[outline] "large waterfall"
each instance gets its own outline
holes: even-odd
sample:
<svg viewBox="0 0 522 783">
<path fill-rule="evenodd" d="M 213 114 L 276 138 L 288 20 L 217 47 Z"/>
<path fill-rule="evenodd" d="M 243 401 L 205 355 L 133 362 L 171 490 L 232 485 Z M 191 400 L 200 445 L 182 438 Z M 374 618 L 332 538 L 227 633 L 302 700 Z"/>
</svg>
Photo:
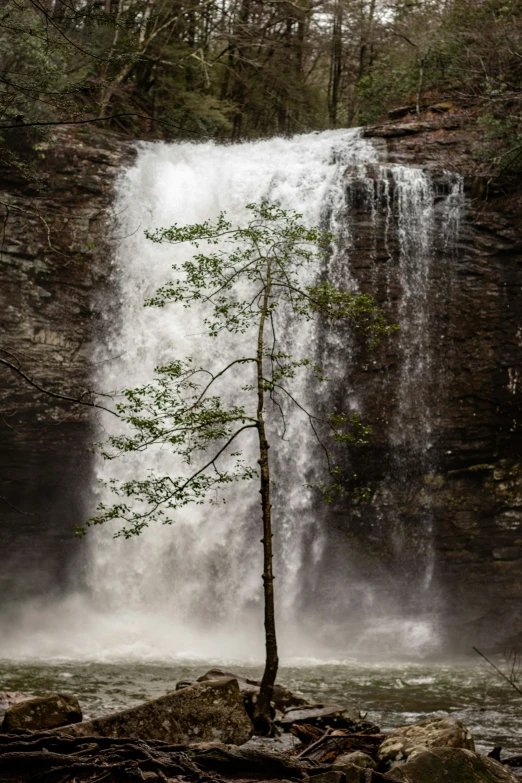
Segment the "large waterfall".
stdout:
<svg viewBox="0 0 522 783">
<path fill-rule="evenodd" d="M 302 213 L 305 221 L 333 231 L 337 242 L 327 268 L 315 271 L 342 286 L 366 291 L 370 285 L 401 332 L 393 337 L 394 371 L 381 382 L 393 386 L 394 405 L 373 428 L 391 454 L 383 481 L 369 503 L 372 524 L 366 535 L 391 542 L 388 562 L 372 562 L 355 546 L 348 508 L 335 510 L 335 525 L 304 485 L 313 475 L 318 457 L 298 421 L 289 429 L 289 441 L 273 448 L 278 477 L 275 517 L 276 583 L 282 657 L 341 655 L 365 649 L 385 633 L 389 650 L 409 652 L 437 647 L 437 619 L 444 602 L 437 585 L 429 491 L 414 535 L 402 526 L 397 500 L 414 468 L 430 475 L 436 470 L 433 429 L 443 376 L 433 365 L 433 334 L 430 326 L 437 304 L 429 294 L 436 251 L 450 259 L 458 225 L 461 196 L 460 178 L 449 175 L 442 190 L 423 169 L 388 165 L 358 131 L 338 131 L 236 145 L 194 144 L 143 144 L 136 163 L 121 175 L 113 211 L 114 256 L 112 293 L 103 303 L 103 333 L 94 358 L 97 388 L 113 392 L 149 380 L 156 365 L 195 353 L 210 362 L 212 346 L 205 342 L 197 315 L 174 309 L 143 308 L 144 299 L 169 278 L 171 264 L 189 250 L 156 245 L 145 238 L 144 230 L 214 219 L 224 209 L 232 222 L 242 222 L 246 204 L 267 198 Z M 171 526 L 150 527 L 137 541 L 113 540 L 111 530 L 92 530 L 83 586 L 61 607 L 61 620 L 71 628 L 57 641 L 42 632 L 36 636 L 42 654 L 64 653 L 79 656 L 249 658 L 263 658 L 260 523 L 256 488 L 241 485 L 231 489 L 225 506 L 200 506 L 180 511 Z M 326 365 L 331 380 L 327 394 L 342 398 L 346 408 L 372 415 L 353 365 L 356 350 L 349 334 L 315 327 L 294 329 L 289 323 L 286 338 L 297 355 L 314 353 Z M 142 453 L 138 461 L 117 465 L 97 462 L 93 484 L 109 475 L 127 476 L 127 471 L 169 467 L 169 455 Z M 114 428 L 109 416 L 99 418 L 100 432 Z M 301 390 L 313 403 L 314 389 Z"/>
</svg>

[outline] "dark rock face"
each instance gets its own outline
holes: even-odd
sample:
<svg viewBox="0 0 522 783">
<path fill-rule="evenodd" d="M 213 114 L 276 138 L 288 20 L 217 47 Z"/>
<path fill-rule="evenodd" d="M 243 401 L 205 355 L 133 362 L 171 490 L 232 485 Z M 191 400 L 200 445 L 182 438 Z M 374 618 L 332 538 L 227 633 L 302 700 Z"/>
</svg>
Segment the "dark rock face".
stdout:
<svg viewBox="0 0 522 783">
<path fill-rule="evenodd" d="M 2 726 L 2 731 L 7 733 L 16 730 L 23 729 L 33 731 L 52 729 L 80 722 L 82 718 L 82 712 L 78 700 L 74 695 L 66 693 L 55 693 L 40 697 L 29 699 L 13 705 L 6 711 Z"/>
<path fill-rule="evenodd" d="M 318 512 L 329 532 L 320 582 L 310 573 L 305 594 L 313 591 L 321 604 L 331 607 L 335 623 L 343 623 L 346 603 L 343 596 L 337 617 L 335 609 L 340 574 L 347 574 L 343 590 L 350 592 L 354 618 L 365 616 L 368 594 L 357 582 L 372 586 L 372 613 L 382 605 L 383 624 L 390 615 L 431 618 L 448 647 L 470 651 L 472 644 L 488 646 L 520 640 L 522 625 L 522 389 L 520 382 L 522 362 L 522 242 L 520 194 L 492 194 L 488 200 L 480 199 L 471 152 L 476 141 L 476 128 L 457 116 L 443 120 L 366 129 L 365 135 L 374 139 L 384 162 L 420 166 L 429 174 L 434 195 L 433 236 L 430 265 L 423 280 L 425 303 L 417 281 L 410 301 L 405 295 L 399 252 L 401 237 L 398 212 L 397 182 L 389 176 L 385 191 L 381 173 L 351 185 L 352 245 L 347 251 L 346 266 L 364 291 L 373 292 L 392 322 L 401 322 L 401 307 L 410 309 L 410 331 L 387 338 L 372 355 L 353 345 L 349 362 L 339 347 L 336 360 L 357 368 L 347 372 L 344 400 L 355 399 L 373 429 L 369 446 L 353 455 L 348 469 L 357 473 L 359 484 L 368 491 L 369 501 L 343 502 Z M 459 230 L 442 242 L 448 221 L 448 203 L 453 185 L 449 170 L 463 176 L 464 201 Z M 428 357 L 415 380 L 415 362 Z M 412 270 L 422 254 L 413 247 Z M 422 230 L 420 223 L 405 227 L 413 234 Z M 423 306 L 426 318 L 412 321 Z M 333 351 L 325 336 L 324 356 Z M 416 325 L 426 333 L 421 340 L 415 332 Z M 413 373 L 413 382 L 405 385 L 407 373 Z"/>
<path fill-rule="evenodd" d="M 91 132 L 74 133 L 62 130 L 56 133 L 56 143 L 41 152 L 37 171 L 42 181 L 42 191 L 14 179 L 12 172 L 0 171 L 0 209 L 3 229 L 0 256 L 0 357 L 19 367 L 40 386 L 62 395 L 77 397 L 88 387 L 92 364 L 89 346 L 100 324 L 96 306 L 97 293 L 106 286 L 110 270 L 108 246 L 108 213 L 114 180 L 123 164 L 133 158 L 133 147 L 110 134 Z M 86 507 L 79 487 L 88 485 L 89 459 L 86 450 L 96 430 L 89 409 L 41 393 L 6 367 L 0 364 L 0 550 L 1 554 L 0 589 L 23 598 L 34 591 L 60 589 L 82 547 L 73 537 L 74 525 L 85 518 Z"/>
</svg>

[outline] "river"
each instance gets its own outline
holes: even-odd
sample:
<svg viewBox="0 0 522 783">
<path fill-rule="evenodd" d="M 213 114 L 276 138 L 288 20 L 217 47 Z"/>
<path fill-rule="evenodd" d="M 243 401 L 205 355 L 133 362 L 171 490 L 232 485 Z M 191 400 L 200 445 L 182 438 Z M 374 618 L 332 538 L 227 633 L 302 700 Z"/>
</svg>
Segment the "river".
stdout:
<svg viewBox="0 0 522 783">
<path fill-rule="evenodd" d="M 460 718 L 469 728 L 480 752 L 488 753 L 496 744 L 502 746 L 506 755 L 522 752 L 522 697 L 479 660 L 456 663 L 429 662 L 403 663 L 358 662 L 354 660 L 323 661 L 292 661 L 280 668 L 279 682 L 310 699 L 357 707 L 385 731 L 431 716 L 440 717 L 450 715 Z M 186 660 L 172 662 L 133 662 L 103 663 L 92 661 L 74 661 L 0 660 L 0 684 L 3 689 L 39 694 L 51 691 L 70 691 L 78 696 L 86 718 L 96 717 L 160 696 L 173 689 L 178 680 L 196 678 L 215 665 L 253 678 L 261 674 L 260 665 L 224 661 Z"/>
</svg>

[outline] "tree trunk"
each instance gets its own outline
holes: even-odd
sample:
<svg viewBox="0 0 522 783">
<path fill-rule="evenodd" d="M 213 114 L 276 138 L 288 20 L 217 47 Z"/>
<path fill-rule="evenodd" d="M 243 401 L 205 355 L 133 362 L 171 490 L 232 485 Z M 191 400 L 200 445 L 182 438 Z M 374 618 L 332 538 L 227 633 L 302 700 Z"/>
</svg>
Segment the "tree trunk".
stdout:
<svg viewBox="0 0 522 783">
<path fill-rule="evenodd" d="M 342 28 L 343 20 L 343 9 L 340 1 L 338 0 L 335 7 L 333 20 L 331 49 L 330 60 L 330 69 L 328 89 L 328 105 L 330 124 L 333 128 L 337 127 L 339 98 L 343 64 Z"/>
<path fill-rule="evenodd" d="M 270 715 L 270 704 L 278 669 L 278 657 L 276 635 L 272 559 L 273 561 L 270 491 L 270 479 L 268 454 L 269 446 L 266 436 L 263 412 L 265 394 L 263 376 L 264 329 L 268 312 L 271 283 L 271 260 L 267 264 L 267 276 L 258 331 L 258 341 L 256 361 L 257 365 L 257 392 L 258 396 L 257 417 L 257 426 L 259 438 L 260 489 L 263 525 L 263 538 L 264 570 L 263 574 L 266 654 L 265 665 L 260 691 L 253 715 L 254 726 L 257 733 L 265 736 L 271 734 L 273 726 Z"/>
<path fill-rule="evenodd" d="M 421 103 L 423 87 L 424 75 L 424 68 L 428 57 L 430 53 L 430 48 L 428 48 L 426 54 L 421 57 L 419 61 L 419 72 L 418 87 L 416 99 L 416 112 L 417 116 L 420 116 L 421 110 Z"/>
</svg>

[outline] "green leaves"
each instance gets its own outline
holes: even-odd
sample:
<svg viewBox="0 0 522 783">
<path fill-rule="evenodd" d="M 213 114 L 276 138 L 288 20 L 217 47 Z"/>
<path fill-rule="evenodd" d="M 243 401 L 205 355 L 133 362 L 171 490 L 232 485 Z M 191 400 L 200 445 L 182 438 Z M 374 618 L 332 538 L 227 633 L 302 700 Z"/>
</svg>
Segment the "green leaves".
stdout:
<svg viewBox="0 0 522 783">
<path fill-rule="evenodd" d="M 343 443 L 358 446 L 362 446 L 368 444 L 368 437 L 371 433 L 372 427 L 363 423 L 359 413 L 354 413 L 348 416 L 343 414 L 328 414 L 326 418 L 332 430 L 333 437 L 336 443 Z"/>
<path fill-rule="evenodd" d="M 208 337 L 225 339 L 227 347 L 237 346 L 238 357 L 216 370 L 211 356 L 208 366 L 199 366 L 192 357 L 176 358 L 156 368 L 152 381 L 139 387 L 124 390 L 117 408 L 123 426 L 120 432 L 109 436 L 100 451 L 108 462 L 140 452 L 166 450 L 175 460 L 177 475 L 157 475 L 151 470 L 147 475 L 123 481 L 110 480 L 105 486 L 118 498 L 114 505 L 101 505 L 85 527 L 118 520 L 124 524 L 116 534 L 127 538 L 139 534 L 152 520 L 171 525 L 173 512 L 191 503 L 222 502 L 220 492 L 236 481 L 250 481 L 258 472 L 243 459 L 239 438 L 254 429 L 264 432 L 264 419 L 280 419 L 285 437 L 287 418 L 297 412 L 305 418 L 324 455 L 328 482 L 314 484 L 328 503 L 347 482 L 338 467 L 332 463 L 332 448 L 364 447 L 372 430 L 356 413 L 333 412 L 327 415 L 309 410 L 293 388 L 297 376 L 307 372 L 311 383 L 328 381 L 324 371 L 311 356 L 294 356 L 280 348 L 279 330 L 286 329 L 289 323 L 317 318 L 335 322 L 344 321 L 372 346 L 397 328 L 388 324 L 370 295 L 339 289 L 326 281 L 311 285 L 331 250 L 332 234 L 303 224 L 301 215 L 268 201 L 248 205 L 246 225 L 233 226 L 223 212 L 215 222 L 162 228 L 146 234 L 153 243 L 190 244 L 195 252 L 187 260 L 173 264 L 174 279 L 159 288 L 145 304 L 162 308 L 174 303 L 187 308 L 197 308 Z M 247 345 L 247 353 L 241 353 L 239 346 Z"/>
<path fill-rule="evenodd" d="M 317 286 L 310 286 L 306 289 L 310 298 L 310 306 L 311 310 L 331 320 L 347 320 L 354 329 L 370 339 L 370 348 L 375 348 L 381 337 L 399 330 L 398 325 L 388 324 L 380 308 L 375 303 L 372 297 L 368 294 L 356 294 L 350 291 L 337 289 L 328 282 L 323 282 Z"/>
<path fill-rule="evenodd" d="M 369 294 L 359 294 L 336 288 L 326 281 L 314 286 L 301 284 L 301 272 L 307 269 L 313 274 L 332 251 L 333 235 L 316 227 L 305 227 L 300 214 L 264 200 L 259 204 L 249 204 L 245 207 L 252 215 L 246 226 L 233 226 L 222 212 L 216 222 L 206 221 L 200 224 L 159 229 L 145 234 L 152 242 L 173 244 L 188 243 L 199 249 L 203 242 L 209 251 L 195 253 L 191 259 L 172 267 L 177 277 L 163 286 L 146 302 L 147 306 L 163 307 L 170 302 L 182 303 L 187 308 L 199 301 L 209 306 L 210 314 L 203 320 L 208 333 L 214 337 L 224 330 L 236 333 L 245 333 L 255 321 L 266 285 L 266 263 L 271 260 L 271 287 L 270 310 L 271 316 L 283 304 L 297 316 L 311 321 L 315 314 L 331 320 L 348 320 L 355 329 L 370 338 L 371 346 L 375 346 L 381 337 L 399 328 L 387 324 L 380 309 Z M 238 298 L 237 285 L 245 281 L 252 284 L 252 298 Z"/>
</svg>

